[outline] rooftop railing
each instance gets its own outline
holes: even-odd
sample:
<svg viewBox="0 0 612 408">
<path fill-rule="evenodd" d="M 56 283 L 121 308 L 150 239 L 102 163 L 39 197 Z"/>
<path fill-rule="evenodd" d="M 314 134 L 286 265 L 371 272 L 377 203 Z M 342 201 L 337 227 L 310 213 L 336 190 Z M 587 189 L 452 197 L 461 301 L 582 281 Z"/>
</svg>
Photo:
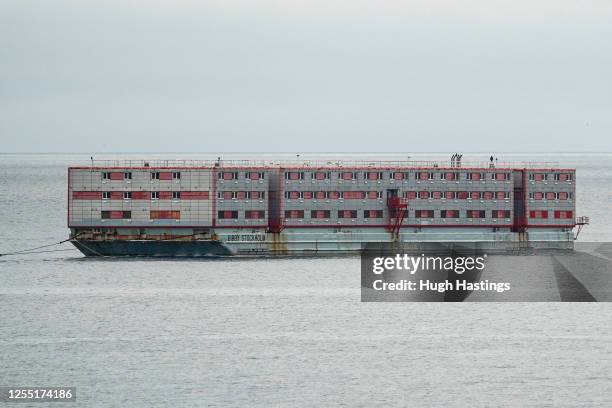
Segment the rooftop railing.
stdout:
<svg viewBox="0 0 612 408">
<path fill-rule="evenodd" d="M 472 161 L 453 162 L 449 160 L 350 160 L 344 160 L 340 158 L 325 160 L 306 160 L 284 159 L 260 160 L 222 159 L 218 160 L 198 159 L 167 160 L 161 159 L 145 160 L 147 159 L 93 160 L 87 163 L 83 163 L 82 167 L 90 166 L 95 167 L 109 168 L 113 167 L 122 168 L 140 167 L 163 168 L 210 167 L 230 168 L 251 167 L 276 168 L 298 167 L 311 168 L 405 168 L 477 168 L 481 169 L 492 168 L 534 168 L 553 169 L 559 167 L 559 162 L 547 161 L 540 162 L 534 161 L 527 162 L 523 161 L 506 162 Z"/>
</svg>

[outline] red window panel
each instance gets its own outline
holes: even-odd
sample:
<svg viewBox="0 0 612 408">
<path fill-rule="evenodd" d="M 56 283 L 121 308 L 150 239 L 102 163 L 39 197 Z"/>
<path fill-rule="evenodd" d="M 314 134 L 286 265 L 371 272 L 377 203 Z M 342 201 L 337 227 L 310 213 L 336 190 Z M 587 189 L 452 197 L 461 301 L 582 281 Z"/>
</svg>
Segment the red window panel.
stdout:
<svg viewBox="0 0 612 408">
<path fill-rule="evenodd" d="M 508 210 L 493 210 L 492 213 L 492 217 L 495 218 L 510 218 L 510 211 Z"/>
<path fill-rule="evenodd" d="M 298 172 L 290 172 L 289 175 L 289 179 L 292 180 L 299 180 L 300 178 L 300 173 Z"/>
<path fill-rule="evenodd" d="M 420 191 L 419 194 L 419 198 L 422 199 L 428 199 L 429 197 L 429 192 L 427 191 Z"/>
<path fill-rule="evenodd" d="M 303 198 L 306 199 L 312 199 L 313 197 L 313 192 L 308 191 L 304 191 L 306 192 L 303 192 Z"/>
<path fill-rule="evenodd" d="M 170 191 L 159 191 L 159 199 L 172 199 L 172 192 Z"/>
<path fill-rule="evenodd" d="M 286 210 L 285 213 L 285 218 L 292 219 L 303 219 L 304 217 L 304 210 Z"/>
<path fill-rule="evenodd" d="M 98 200 L 102 198 L 102 192 L 96 191 L 73 191 L 72 197 L 76 200 Z"/>
<path fill-rule="evenodd" d="M 474 173 L 471 173 L 471 180 L 474 181 L 480 181 L 481 179 L 481 173 L 477 173 L 478 172 Z"/>
<path fill-rule="evenodd" d="M 415 213 L 415 217 L 418 218 L 433 218 L 434 216 L 434 211 L 432 210 L 416 210 Z"/>
<path fill-rule="evenodd" d="M 258 172 L 250 172 L 249 175 L 249 179 L 252 180 L 259 180 L 260 178 L 260 173 Z"/>
<path fill-rule="evenodd" d="M 541 192 L 534 192 L 534 199 L 537 200 L 542 200 L 544 198 L 544 194 Z"/>
<path fill-rule="evenodd" d="M 560 173 L 558 176 L 558 180 L 561 181 L 566 181 L 570 180 L 570 177 L 568 173 Z"/>
<path fill-rule="evenodd" d="M 218 218 L 221 219 L 237 219 L 238 217 L 238 211 L 234 210 L 225 210 L 221 211 L 218 211 Z"/>
<path fill-rule="evenodd" d="M 475 191 L 470 193 L 470 198 L 477 200 L 480 199 L 480 192 Z"/>
<path fill-rule="evenodd" d="M 568 198 L 568 193 L 566 192 L 559 192 L 558 194 L 558 198 L 561 200 L 567 200 Z"/>
<path fill-rule="evenodd" d="M 222 194 L 223 198 L 226 199 L 232 199 L 233 197 L 233 192 L 229 191 L 224 191 Z"/>
<path fill-rule="evenodd" d="M 245 199 L 246 197 L 246 192 L 244 191 L 240 191 L 236 192 L 236 198 L 239 199 Z"/>
<path fill-rule="evenodd" d="M 453 191 L 446 191 L 445 194 L 445 198 L 448 199 L 454 199 L 455 197 L 455 192 Z"/>
<path fill-rule="evenodd" d="M 502 191 L 499 191 L 495 193 L 497 199 L 505 199 L 507 196 L 506 192 Z"/>
<path fill-rule="evenodd" d="M 222 175 L 223 180 L 230 180 L 234 179 L 234 173 L 232 172 L 223 172 Z"/>
<path fill-rule="evenodd" d="M 324 180 L 328 177 L 327 176 L 326 172 L 316 172 L 314 178 L 317 180 Z"/>
<path fill-rule="evenodd" d="M 330 191 L 329 194 L 329 198 L 332 199 L 338 199 L 340 197 L 340 193 L 336 191 Z"/>
<path fill-rule="evenodd" d="M 553 200 L 557 197 L 556 196 L 555 192 L 546 192 L 546 199 L 549 200 Z"/>
<path fill-rule="evenodd" d="M 172 180 L 172 172 L 160 172 L 159 180 Z"/>
<path fill-rule="evenodd" d="M 110 199 L 114 200 L 115 199 L 123 199 L 123 192 L 119 191 L 111 191 L 109 195 Z"/>
<path fill-rule="evenodd" d="M 451 172 L 447 172 L 445 176 L 447 181 L 452 181 L 456 179 L 456 177 L 455 173 Z"/>
<path fill-rule="evenodd" d="M 209 192 L 207 191 L 185 191 L 181 192 L 181 198 L 187 200 L 205 200 L 209 199 Z"/>
<path fill-rule="evenodd" d="M 289 192 L 289 198 L 292 199 L 298 199 L 300 197 L 300 193 L 297 191 L 293 191 Z"/>
<path fill-rule="evenodd" d="M 441 213 L 441 217 L 444 218 L 459 218 L 459 211 L 457 210 L 442 210 Z"/>
<path fill-rule="evenodd" d="M 494 193 L 490 191 L 487 191 L 483 192 L 483 199 L 488 200 L 490 200 L 494 198 Z M 499 192 L 497 193 L 502 193 L 502 199 L 503 197 L 503 192 Z"/>
<path fill-rule="evenodd" d="M 438 191 L 433 191 L 432 194 L 432 198 L 435 199 L 441 199 L 443 195 L 442 192 Z"/>
<path fill-rule="evenodd" d="M 556 210 L 558 211 L 554 211 L 554 217 L 557 219 L 573 219 L 573 211 L 568 211 Z"/>
<path fill-rule="evenodd" d="M 429 173 L 427 172 L 419 172 L 418 175 L 419 180 L 428 180 L 429 178 Z"/>
<path fill-rule="evenodd" d="M 259 191 L 251 191 L 250 195 L 251 197 L 251 199 L 260 199 L 261 197 L 261 195 Z"/>
<path fill-rule="evenodd" d="M 353 178 L 353 173 L 351 172 L 343 172 L 342 175 L 342 179 L 345 180 L 352 180 Z"/>
<path fill-rule="evenodd" d="M 379 172 L 367 172 L 367 179 L 370 180 L 378 180 L 379 178 Z"/>
<path fill-rule="evenodd" d="M 405 198 L 410 199 L 416 199 L 417 197 L 417 192 L 415 191 L 408 191 L 404 193 Z"/>
<path fill-rule="evenodd" d="M 378 192 L 376 191 L 371 191 L 367 193 L 367 197 L 370 199 L 377 199 L 378 197 Z"/>
<path fill-rule="evenodd" d="M 546 210 L 533 210 L 528 214 L 530 214 L 530 218 L 543 219 L 547 219 L 548 217 L 548 211 Z"/>
<path fill-rule="evenodd" d="M 110 218 L 113 219 L 122 219 L 123 217 L 123 211 L 110 211 Z"/>
<path fill-rule="evenodd" d="M 396 180 L 403 180 L 404 178 L 404 174 L 401 172 L 395 172 L 393 176 L 393 179 Z"/>
<path fill-rule="evenodd" d="M 468 210 L 466 213 L 467 218 L 484 218 L 485 216 L 485 211 L 481 210 Z"/>
<path fill-rule="evenodd" d="M 315 210 L 311 211 L 311 218 L 320 219 L 325 219 L 330 217 L 330 211 L 328 210 Z"/>
<path fill-rule="evenodd" d="M 110 175 L 110 179 L 113 180 L 123 180 L 124 178 L 124 173 L 122 172 L 111 172 Z"/>
<path fill-rule="evenodd" d="M 338 218 L 357 218 L 357 211 L 355 210 L 342 210 L 338 211 Z"/>
<path fill-rule="evenodd" d="M 146 200 L 150 199 L 151 196 L 149 191 L 133 191 L 132 194 L 132 199 L 137 200 Z"/>
<path fill-rule="evenodd" d="M 381 210 L 365 210 L 364 213 L 364 218 L 383 218 L 383 211 Z"/>
<path fill-rule="evenodd" d="M 325 199 L 326 197 L 326 195 L 324 191 L 317 191 L 315 194 L 315 198 L 318 199 Z"/>
<path fill-rule="evenodd" d="M 535 181 L 541 181 L 545 180 L 545 175 L 542 173 L 535 173 L 533 178 L 534 178 Z"/>
<path fill-rule="evenodd" d="M 245 213 L 245 218 L 248 219 L 264 219 L 265 217 L 265 211 L 263 210 L 246 210 Z"/>
<path fill-rule="evenodd" d="M 365 197 L 365 192 L 361 191 L 347 191 L 343 193 L 343 198 L 348 199 L 364 199 Z"/>
<path fill-rule="evenodd" d="M 150 219 L 180 219 L 180 211 L 170 210 L 151 210 L 150 213 Z"/>
<path fill-rule="evenodd" d="M 458 199 L 467 199 L 468 197 L 468 192 L 464 191 L 458 191 L 456 195 Z"/>
</svg>

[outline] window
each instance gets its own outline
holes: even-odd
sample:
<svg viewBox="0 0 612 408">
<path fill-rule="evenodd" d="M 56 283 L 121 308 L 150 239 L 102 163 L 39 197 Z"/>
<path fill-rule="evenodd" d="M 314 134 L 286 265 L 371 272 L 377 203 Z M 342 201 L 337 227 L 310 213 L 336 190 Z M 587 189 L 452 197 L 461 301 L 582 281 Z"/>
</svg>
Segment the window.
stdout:
<svg viewBox="0 0 612 408">
<path fill-rule="evenodd" d="M 548 211 L 546 210 L 533 210 L 529 212 L 529 216 L 530 218 L 539 219 L 547 219 L 548 217 Z"/>
<path fill-rule="evenodd" d="M 347 199 L 364 199 L 366 195 L 366 193 L 362 191 L 344 191 L 346 192 L 342 192 L 342 198 Z"/>
<path fill-rule="evenodd" d="M 457 210 L 441 210 L 441 218 L 459 218 L 459 211 Z"/>
<path fill-rule="evenodd" d="M 315 172 L 312 177 L 316 180 L 325 180 L 330 178 L 330 172 L 326 172 L 320 171 L 319 172 Z"/>
<path fill-rule="evenodd" d="M 495 194 L 495 198 L 498 199 L 510 199 L 510 192 L 508 191 L 497 191 Z"/>
<path fill-rule="evenodd" d="M 176 200 L 181 198 L 181 192 L 179 191 L 173 191 L 172 194 L 172 198 Z"/>
<path fill-rule="evenodd" d="M 369 218 L 383 218 L 383 210 L 364 210 L 364 218 L 368 219 Z"/>
<path fill-rule="evenodd" d="M 557 195 L 557 199 L 562 200 L 567 200 L 569 196 L 570 195 L 566 192 L 558 192 Z"/>
<path fill-rule="evenodd" d="M 390 178 L 394 180 L 403 180 L 405 177 L 405 173 L 401 172 L 393 172 L 390 174 Z"/>
<path fill-rule="evenodd" d="M 372 199 L 378 199 L 382 198 L 382 194 L 383 195 L 382 191 L 370 191 L 368 192 L 367 193 L 367 198 Z"/>
<path fill-rule="evenodd" d="M 556 198 L 556 193 L 554 192 L 546 192 L 545 194 L 545 198 L 548 200 L 555 200 Z"/>
<path fill-rule="evenodd" d="M 150 219 L 180 219 L 180 211 L 176 210 L 151 210 L 150 213 Z"/>
<path fill-rule="evenodd" d="M 235 197 L 237 199 L 244 199 L 248 198 L 247 194 L 248 194 L 247 192 L 243 191 L 237 191 Z"/>
<path fill-rule="evenodd" d="M 125 191 L 127 192 L 123 192 L 123 199 L 131 199 L 132 197 L 132 192 L 130 191 Z"/>
<path fill-rule="evenodd" d="M 312 199 L 314 195 L 314 193 L 309 191 L 304 191 L 303 194 L 302 193 L 304 199 Z"/>
<path fill-rule="evenodd" d="M 468 192 L 464 191 L 460 191 L 456 192 L 456 198 L 459 199 L 467 199 L 468 197 Z"/>
<path fill-rule="evenodd" d="M 299 172 L 294 171 L 290 172 L 285 172 L 285 179 L 288 180 L 303 180 L 304 178 L 304 172 Z"/>
<path fill-rule="evenodd" d="M 570 173 L 555 173 L 554 176 L 555 181 L 572 181 L 572 174 Z"/>
<path fill-rule="evenodd" d="M 506 181 L 510 180 L 510 173 L 496 173 L 494 174 L 495 178 L 494 179 L 498 181 Z"/>
<path fill-rule="evenodd" d="M 482 193 L 482 198 L 486 200 L 490 200 L 494 199 L 495 195 L 494 192 L 488 191 L 486 191 Z M 503 192 L 498 192 L 501 193 L 502 193 L 502 197 L 503 196 Z"/>
<path fill-rule="evenodd" d="M 420 180 L 433 180 L 434 178 L 434 173 L 432 172 L 416 172 L 415 175 L 415 179 Z"/>
<path fill-rule="evenodd" d="M 131 180 L 132 178 L 132 172 L 124 172 L 123 174 L 124 180 Z"/>
<path fill-rule="evenodd" d="M 151 172 L 151 180 L 159 180 L 160 178 L 160 172 Z"/>
<path fill-rule="evenodd" d="M 485 178 L 485 177 L 484 173 L 476 172 L 469 172 L 467 173 L 466 174 L 467 180 L 476 181 L 484 180 Z"/>
<path fill-rule="evenodd" d="M 446 199 L 455 199 L 457 196 L 455 191 L 446 191 L 444 195 Z"/>
<path fill-rule="evenodd" d="M 101 175 L 102 176 L 102 180 L 110 180 L 111 178 L 110 172 L 102 172 Z"/>
<path fill-rule="evenodd" d="M 238 179 L 238 172 L 232 172 L 228 171 L 226 172 L 219 172 L 218 175 L 218 179 L 223 180 L 233 180 Z"/>
<path fill-rule="evenodd" d="M 151 194 L 151 199 L 159 199 L 160 197 L 159 192 L 157 191 L 152 191 Z"/>
<path fill-rule="evenodd" d="M 181 172 L 172 172 L 172 179 L 175 180 L 180 180 L 181 178 Z"/>
<path fill-rule="evenodd" d="M 510 210 L 492 210 L 492 218 L 510 218 Z"/>
<path fill-rule="evenodd" d="M 420 199 L 426 199 L 430 198 L 430 192 L 428 191 L 420 191 L 418 197 Z"/>
<path fill-rule="evenodd" d="M 102 198 L 105 199 L 110 199 L 110 192 L 106 191 L 104 192 L 102 192 Z"/>
<path fill-rule="evenodd" d="M 311 213 L 311 218 L 316 219 L 329 219 L 330 217 L 330 210 L 312 210 Z"/>
<path fill-rule="evenodd" d="M 416 210 L 415 213 L 415 218 L 434 218 L 434 210 Z"/>
<path fill-rule="evenodd" d="M 532 181 L 546 181 L 548 178 L 546 173 L 529 173 L 529 180 Z"/>
<path fill-rule="evenodd" d="M 485 218 L 485 211 L 483 210 L 468 210 L 466 213 L 467 218 Z"/>
<path fill-rule="evenodd" d="M 357 173 L 355 172 L 342 172 L 341 175 L 341 179 L 344 180 L 356 180 L 357 178 Z"/>
<path fill-rule="evenodd" d="M 411 199 L 416 199 L 417 197 L 417 192 L 415 191 L 407 191 L 403 193 L 404 198 Z"/>
<path fill-rule="evenodd" d="M 285 218 L 290 219 L 303 219 L 304 217 L 304 210 L 286 210 L 285 213 Z"/>
<path fill-rule="evenodd" d="M 104 219 L 131 219 L 131 211 L 101 211 L 101 218 Z"/>
<path fill-rule="evenodd" d="M 218 211 L 218 219 L 237 219 L 238 217 L 238 211 L 234 210 L 233 211 L 229 210 L 225 210 L 223 211 Z"/>
<path fill-rule="evenodd" d="M 364 172 L 364 179 L 369 180 L 379 180 L 383 179 L 383 173 L 381 172 L 376 172 L 370 171 L 368 172 Z"/>
<path fill-rule="evenodd" d="M 441 179 L 443 180 L 450 181 L 454 181 L 459 180 L 459 173 L 455 172 L 447 172 L 445 173 L 441 173 Z"/>
<path fill-rule="evenodd" d="M 298 199 L 302 198 L 302 193 L 298 191 L 286 191 L 285 194 L 285 198 L 288 199 Z"/>
<path fill-rule="evenodd" d="M 341 198 L 341 193 L 337 191 L 328 191 L 327 194 L 328 198 L 333 199 L 337 199 Z"/>
<path fill-rule="evenodd" d="M 481 197 L 481 193 L 477 191 L 471 191 L 469 197 L 470 198 L 474 200 L 479 200 Z"/>
<path fill-rule="evenodd" d="M 252 180 L 263 180 L 264 178 L 264 172 L 248 172 L 246 173 L 245 174 L 245 178 Z"/>
<path fill-rule="evenodd" d="M 245 213 L 245 218 L 248 219 L 264 219 L 265 217 L 265 211 L 263 210 L 246 210 Z"/>
<path fill-rule="evenodd" d="M 338 218 L 357 218 L 357 211 L 355 210 L 339 210 L 338 213 Z"/>
<path fill-rule="evenodd" d="M 573 219 L 573 211 L 568 211 L 556 210 L 558 211 L 554 211 L 554 218 L 557 219 Z"/>
<path fill-rule="evenodd" d="M 438 191 L 432 191 L 434 192 L 430 192 L 430 197 L 434 199 L 441 199 L 443 196 L 442 192 Z"/>
<path fill-rule="evenodd" d="M 223 192 L 218 192 L 218 198 L 221 199 L 235 199 L 236 197 L 236 192 L 230 191 L 221 191 Z"/>
</svg>

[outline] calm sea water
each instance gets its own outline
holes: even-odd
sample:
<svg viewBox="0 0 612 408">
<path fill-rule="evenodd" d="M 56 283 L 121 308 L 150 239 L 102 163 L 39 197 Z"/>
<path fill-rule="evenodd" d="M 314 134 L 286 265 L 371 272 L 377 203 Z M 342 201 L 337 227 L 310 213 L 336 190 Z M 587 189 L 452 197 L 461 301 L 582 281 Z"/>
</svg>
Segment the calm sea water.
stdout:
<svg viewBox="0 0 612 408">
<path fill-rule="evenodd" d="M 466 303 L 460 304 L 360 303 L 359 258 L 248 260 L 158 260 L 86 259 L 66 245 L 64 251 L 0 259 L 0 386 L 77 386 L 77 406 L 149 407 L 154 406 L 468 406 L 612 406 L 612 384 L 608 376 L 612 368 L 612 306 L 608 303 Z M 0 253 L 66 239 L 66 165 L 86 162 L 88 156 L 29 156 L 1 155 L 0 159 Z M 553 160 L 578 169 L 578 215 L 590 215 L 592 223 L 580 235 L 588 241 L 611 241 L 610 220 L 612 201 L 612 154 L 584 155 L 527 156 L 503 155 L 503 160 Z M 417 154 L 416 159 L 434 157 Z"/>
</svg>

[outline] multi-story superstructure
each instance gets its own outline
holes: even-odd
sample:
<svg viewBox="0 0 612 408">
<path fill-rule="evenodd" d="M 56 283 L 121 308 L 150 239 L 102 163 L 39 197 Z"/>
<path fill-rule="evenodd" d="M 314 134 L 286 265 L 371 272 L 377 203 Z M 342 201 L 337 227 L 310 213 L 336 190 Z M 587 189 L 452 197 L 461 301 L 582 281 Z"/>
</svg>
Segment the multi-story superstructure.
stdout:
<svg viewBox="0 0 612 408">
<path fill-rule="evenodd" d="M 575 170 L 535 165 L 467 165 L 459 163 L 405 162 L 350 163 L 346 162 L 236 162 L 219 160 L 210 162 L 105 162 L 68 169 L 68 222 L 73 243 L 86 255 L 131 255 L 192 256 L 242 254 L 296 254 L 348 252 L 361 250 L 368 242 L 399 242 L 405 244 L 424 242 L 481 242 L 485 246 L 526 246 L 564 248 L 572 247 L 577 223 L 575 211 Z"/>
</svg>

